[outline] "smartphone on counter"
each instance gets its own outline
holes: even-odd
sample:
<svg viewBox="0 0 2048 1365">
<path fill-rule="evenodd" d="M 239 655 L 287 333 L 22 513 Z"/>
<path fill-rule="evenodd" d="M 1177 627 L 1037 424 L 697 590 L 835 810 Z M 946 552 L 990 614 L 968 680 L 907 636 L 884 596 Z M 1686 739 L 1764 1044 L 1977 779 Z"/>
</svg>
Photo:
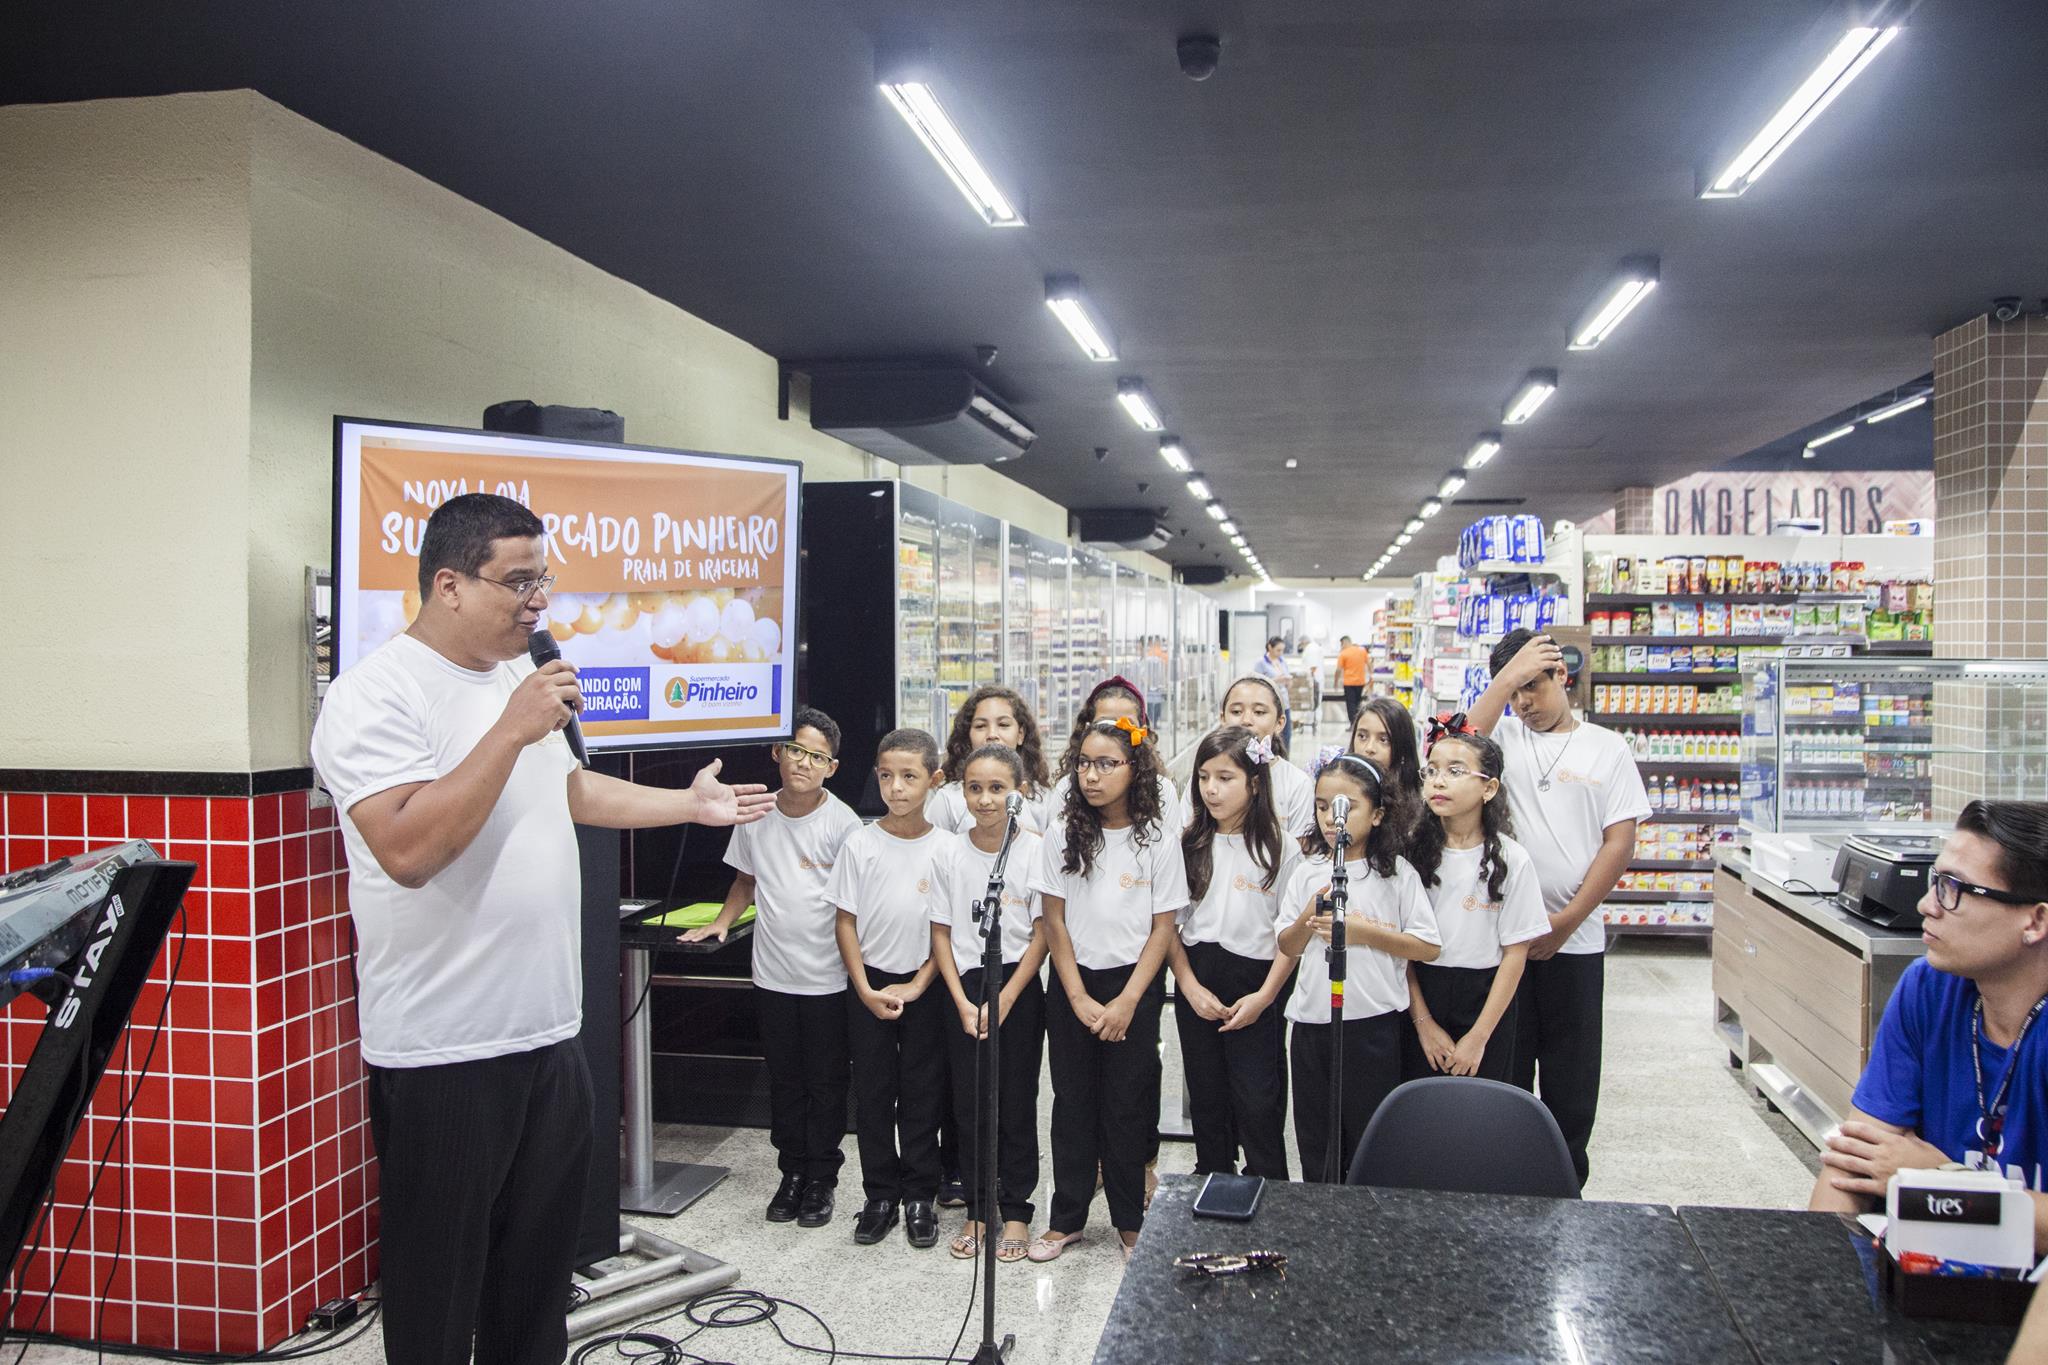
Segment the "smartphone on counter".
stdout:
<svg viewBox="0 0 2048 1365">
<path fill-rule="evenodd" d="M 1264 1177 L 1212 1173 L 1206 1179 L 1193 1204 L 1193 1216 L 1235 1221 L 1249 1221 L 1255 1214 L 1266 1184 Z"/>
</svg>

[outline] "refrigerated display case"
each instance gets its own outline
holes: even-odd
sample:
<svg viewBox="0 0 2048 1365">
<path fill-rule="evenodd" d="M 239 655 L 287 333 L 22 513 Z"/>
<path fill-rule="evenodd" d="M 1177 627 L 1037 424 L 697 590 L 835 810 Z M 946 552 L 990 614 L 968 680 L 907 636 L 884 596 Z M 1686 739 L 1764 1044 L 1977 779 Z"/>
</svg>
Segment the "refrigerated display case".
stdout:
<svg viewBox="0 0 2048 1365">
<path fill-rule="evenodd" d="M 1071 724 L 1075 712 L 1095 684 L 1116 672 L 1111 661 L 1111 622 L 1113 615 L 1114 563 L 1097 552 L 1078 547 L 1070 553 L 1069 592 L 1069 690 L 1065 706 L 1058 718 L 1060 730 L 1065 731 Z"/>
<path fill-rule="evenodd" d="M 1218 641 L 1219 611 L 1214 603 L 1192 588 L 1174 588 L 1175 623 L 1173 661 L 1174 732 L 1167 753 L 1175 754 L 1199 738 L 1217 718 L 1224 670 Z"/>
<path fill-rule="evenodd" d="M 905 708 L 900 714 L 899 725 L 922 727 L 943 740 L 960 705 L 975 688 L 998 681 L 1002 608 L 1000 565 L 1003 525 L 996 519 L 925 494 L 904 499 L 907 510 L 928 499 L 934 509 L 938 546 L 936 636 L 937 688 L 931 706 L 922 714 Z M 905 488 L 906 494 L 922 494 L 922 490 Z"/>
<path fill-rule="evenodd" d="M 1740 809 L 1743 825 L 1753 831 L 1822 833 L 1920 832 L 1949 820 L 1964 801 L 1975 798 L 2036 799 L 2048 780 L 2048 662 L 1802 658 L 1761 659 L 1746 670 L 1741 731 Z"/>
</svg>

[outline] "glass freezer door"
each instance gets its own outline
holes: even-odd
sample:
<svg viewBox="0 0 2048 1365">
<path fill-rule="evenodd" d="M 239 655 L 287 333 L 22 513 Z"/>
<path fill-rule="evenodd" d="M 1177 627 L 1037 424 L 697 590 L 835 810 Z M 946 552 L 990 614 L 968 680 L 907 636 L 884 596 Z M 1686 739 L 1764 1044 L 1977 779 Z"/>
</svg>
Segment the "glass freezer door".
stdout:
<svg viewBox="0 0 2048 1365">
<path fill-rule="evenodd" d="M 899 511 L 897 534 L 898 691 L 897 726 L 924 727 L 931 725 L 937 702 L 938 663 L 936 630 L 939 551 L 936 509 L 914 495 L 918 491 L 898 485 Z"/>
</svg>

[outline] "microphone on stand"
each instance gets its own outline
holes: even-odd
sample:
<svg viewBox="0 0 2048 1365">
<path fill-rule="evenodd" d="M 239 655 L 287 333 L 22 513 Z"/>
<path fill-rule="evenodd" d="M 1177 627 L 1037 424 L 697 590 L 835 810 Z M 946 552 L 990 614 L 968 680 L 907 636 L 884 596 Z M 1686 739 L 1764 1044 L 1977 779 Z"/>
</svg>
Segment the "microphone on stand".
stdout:
<svg viewBox="0 0 2048 1365">
<path fill-rule="evenodd" d="M 529 656 L 537 669 L 562 658 L 559 644 L 545 626 L 534 631 L 529 638 L 528 645 Z M 587 753 L 578 718 L 572 713 L 565 728 L 566 739 L 580 765 L 588 767 Z"/>
<path fill-rule="evenodd" d="M 1344 853 L 1350 841 L 1347 824 L 1352 801 L 1347 795 L 1334 795 L 1329 806 L 1333 820 L 1333 866 L 1327 895 L 1323 903 L 1332 915 L 1331 933 L 1327 948 L 1327 972 L 1330 987 L 1331 1069 L 1329 1088 L 1328 1138 L 1325 1155 L 1325 1179 L 1330 1183 L 1340 1183 L 1345 1179 L 1343 1134 L 1344 1002 L 1347 967 L 1346 926 L 1348 883 Z"/>
</svg>

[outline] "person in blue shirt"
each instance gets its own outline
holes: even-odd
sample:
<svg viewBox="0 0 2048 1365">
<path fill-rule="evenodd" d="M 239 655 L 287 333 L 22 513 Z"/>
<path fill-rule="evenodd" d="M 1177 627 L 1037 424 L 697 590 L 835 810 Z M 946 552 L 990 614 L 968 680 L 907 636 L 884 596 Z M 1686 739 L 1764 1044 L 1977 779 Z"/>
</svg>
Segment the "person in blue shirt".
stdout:
<svg viewBox="0 0 2048 1365">
<path fill-rule="evenodd" d="M 1937 859 L 1921 901 L 1927 956 L 1908 967 L 1889 1001 L 1847 1119 L 1829 1135 L 1809 1207 L 1819 1211 L 1862 1212 L 1880 1205 L 1893 1172 L 1954 1164 L 2005 1171 L 2023 1181 L 2034 1197 L 2036 1254 L 2048 1250 L 2048 1020 L 2048 833 L 2048 803 L 1977 801 L 1965 807 Z"/>
</svg>

